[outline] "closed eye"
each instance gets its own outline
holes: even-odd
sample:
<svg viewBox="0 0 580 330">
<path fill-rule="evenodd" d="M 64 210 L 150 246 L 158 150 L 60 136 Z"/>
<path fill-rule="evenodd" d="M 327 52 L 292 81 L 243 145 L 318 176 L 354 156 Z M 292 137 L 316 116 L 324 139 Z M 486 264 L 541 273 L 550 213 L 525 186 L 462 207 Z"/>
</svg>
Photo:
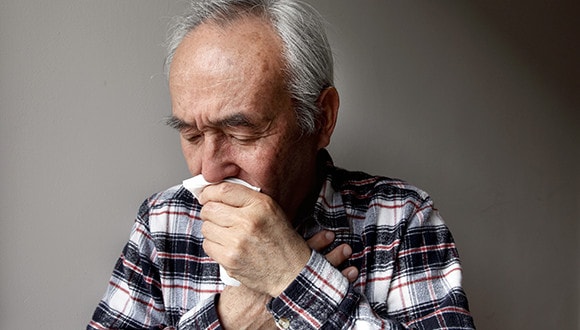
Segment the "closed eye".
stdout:
<svg viewBox="0 0 580 330">
<path fill-rule="evenodd" d="M 261 136 L 252 135 L 234 134 L 228 134 L 227 136 L 231 139 L 238 143 L 243 144 L 250 143 L 255 141 L 261 138 Z"/>
<path fill-rule="evenodd" d="M 200 141 L 203 136 L 203 134 L 201 133 L 181 133 L 182 137 L 189 142 L 194 143 Z"/>
</svg>

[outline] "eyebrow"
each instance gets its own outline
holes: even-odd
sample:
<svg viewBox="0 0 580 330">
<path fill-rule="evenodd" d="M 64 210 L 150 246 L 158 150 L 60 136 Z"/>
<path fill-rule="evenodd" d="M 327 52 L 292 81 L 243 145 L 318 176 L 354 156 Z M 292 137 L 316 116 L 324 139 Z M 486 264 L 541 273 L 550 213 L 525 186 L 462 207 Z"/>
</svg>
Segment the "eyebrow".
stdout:
<svg viewBox="0 0 580 330">
<path fill-rule="evenodd" d="M 241 113 L 237 113 L 220 120 L 211 126 L 220 127 L 244 127 L 255 128 L 256 126 L 247 116 Z M 196 125 L 189 124 L 181 119 L 173 115 L 170 116 L 165 119 L 165 124 L 172 128 L 177 130 L 181 130 L 185 128 L 196 127 Z"/>
<path fill-rule="evenodd" d="M 256 126 L 255 124 L 251 122 L 249 118 L 245 115 L 241 113 L 237 113 L 223 119 L 218 122 L 218 126 L 227 127 L 240 127 L 238 126 L 248 127 L 252 128 Z"/>
<path fill-rule="evenodd" d="M 188 124 L 182 120 L 172 115 L 170 116 L 168 116 L 165 120 L 165 124 L 170 127 L 177 130 L 181 130 L 185 128 L 186 127 L 190 127 L 192 126 Z"/>
</svg>

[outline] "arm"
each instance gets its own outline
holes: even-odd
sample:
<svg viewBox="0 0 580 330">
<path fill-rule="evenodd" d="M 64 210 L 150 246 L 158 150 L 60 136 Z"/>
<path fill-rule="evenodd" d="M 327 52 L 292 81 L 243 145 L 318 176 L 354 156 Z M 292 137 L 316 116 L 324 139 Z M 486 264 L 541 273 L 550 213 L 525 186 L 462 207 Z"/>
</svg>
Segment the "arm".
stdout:
<svg viewBox="0 0 580 330">
<path fill-rule="evenodd" d="M 271 299 L 269 295 L 261 293 L 251 290 L 242 284 L 238 287 L 226 286 L 224 290 L 221 294 L 217 295 L 215 301 L 208 305 L 208 308 L 200 312 L 194 311 L 188 313 L 181 318 L 179 329 L 217 328 L 230 329 L 276 329 L 276 325 L 273 317 L 266 307 Z M 344 244 L 338 246 L 324 256 L 331 265 L 338 266 L 351 256 L 352 251 L 348 245 Z M 322 231 L 317 234 L 307 241 L 308 246 L 313 249 L 319 251 L 327 247 L 334 241 L 335 237 L 333 233 L 328 231 Z M 343 275 L 352 282 L 356 279 L 358 272 L 355 267 L 348 267 L 342 271 Z M 211 315 L 210 319 L 207 315 Z"/>
<path fill-rule="evenodd" d="M 212 267 L 217 271 L 217 265 L 203 253 L 198 232 L 199 223 L 197 206 L 190 203 L 194 202 L 180 195 L 180 190 L 175 190 L 155 195 L 141 205 L 128 242 L 116 264 L 105 294 L 86 329 L 172 329 L 178 326 L 183 313 L 187 311 L 190 328 L 211 328 L 211 324 L 219 324 L 215 303 L 220 287 L 212 273 Z M 204 273 L 190 275 L 193 268 L 198 269 Z"/>
<path fill-rule="evenodd" d="M 248 309 L 239 309 L 244 316 L 251 316 L 250 307 L 256 307 L 263 315 L 256 314 L 252 321 L 265 320 L 264 316 L 268 318 L 269 324 L 273 326 L 271 314 L 266 311 L 265 306 L 270 297 L 257 294 L 253 291 L 228 287 L 220 294 L 209 295 L 207 299 L 200 301 L 190 310 L 182 316 L 182 309 L 168 308 L 164 302 L 160 277 L 160 262 L 156 257 L 161 251 L 157 250 L 149 225 L 150 217 L 150 202 L 145 202 L 140 209 L 131 233 L 130 238 L 116 264 L 105 295 L 99 304 L 87 329 L 103 329 L 107 328 L 126 329 L 158 329 L 166 325 L 172 325 L 182 329 L 215 328 L 220 325 L 217 308 L 219 300 L 227 302 L 229 297 L 236 307 L 241 307 L 240 301 L 246 302 Z M 334 240 L 334 236 L 325 236 L 320 233 L 307 242 L 312 249 L 321 250 L 326 247 Z M 338 265 L 350 256 L 350 250 L 343 252 L 345 245 L 341 245 L 325 256 L 334 264 Z M 156 213 L 173 213 L 164 209 L 156 210 L 151 217 Z M 234 324 L 240 324 L 241 317 Z M 249 326 L 254 330 L 258 327 Z M 161 219 L 156 218 L 157 224 Z M 243 296 L 243 300 L 238 299 Z"/>
<path fill-rule="evenodd" d="M 377 243 L 365 249 L 366 270 L 361 270 L 364 276 L 351 285 L 318 253 L 313 252 L 309 261 L 296 280 L 278 297 L 272 300 L 269 308 L 277 320 L 283 319 L 290 320 L 289 328 L 296 329 L 340 328 L 379 329 L 397 329 L 406 328 L 433 329 L 437 328 L 472 329 L 474 324 L 468 311 L 467 302 L 461 286 L 461 268 L 451 235 L 428 201 L 405 221 L 390 229 L 380 227 L 374 231 Z M 381 237 L 392 237 L 396 238 L 388 242 L 381 242 Z"/>
<path fill-rule="evenodd" d="M 160 324 L 167 324 L 159 277 L 159 270 L 155 262 L 150 257 L 156 255 L 156 249 L 148 227 L 148 212 L 147 201 L 141 207 L 131 233 L 130 238 L 116 264 L 112 274 L 105 294 L 95 311 L 87 329 L 148 329 Z"/>
<path fill-rule="evenodd" d="M 456 250 L 449 231 L 432 207 L 430 198 L 418 205 L 415 199 L 398 201 L 396 214 L 376 203 L 367 213 L 366 227 L 362 234 L 367 245 L 364 250 L 364 264 L 361 280 L 352 284 L 329 262 L 321 255 L 306 248 L 308 255 L 304 253 L 305 242 L 290 228 L 283 214 L 267 196 L 254 192 L 243 191 L 242 187 L 221 184 L 206 188 L 201 195 L 203 227 L 205 239 L 204 248 L 208 254 L 225 267 L 231 275 L 253 290 L 269 295 L 273 298 L 268 308 L 280 326 L 293 329 L 342 328 L 404 328 L 409 327 L 471 329 L 473 325 L 461 284 L 461 270 Z"/>
</svg>

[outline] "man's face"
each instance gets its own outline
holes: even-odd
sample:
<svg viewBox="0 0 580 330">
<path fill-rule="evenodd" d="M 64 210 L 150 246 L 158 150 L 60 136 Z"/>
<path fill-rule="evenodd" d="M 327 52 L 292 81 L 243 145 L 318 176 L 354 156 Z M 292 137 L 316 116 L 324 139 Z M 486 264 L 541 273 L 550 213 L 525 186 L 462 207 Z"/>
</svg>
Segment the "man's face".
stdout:
<svg viewBox="0 0 580 330">
<path fill-rule="evenodd" d="M 182 150 L 192 175 L 202 174 L 209 182 L 218 182 L 229 177 L 237 177 L 261 188 L 263 192 L 279 203 L 289 216 L 293 216 L 300 203 L 314 184 L 316 155 L 320 142 L 317 135 L 301 136 L 291 98 L 285 87 L 282 74 L 281 42 L 270 26 L 256 19 L 244 19 L 227 26 L 220 27 L 213 24 L 203 24 L 187 35 L 176 51 L 171 65 L 169 81 L 174 120 L 180 131 Z"/>
</svg>

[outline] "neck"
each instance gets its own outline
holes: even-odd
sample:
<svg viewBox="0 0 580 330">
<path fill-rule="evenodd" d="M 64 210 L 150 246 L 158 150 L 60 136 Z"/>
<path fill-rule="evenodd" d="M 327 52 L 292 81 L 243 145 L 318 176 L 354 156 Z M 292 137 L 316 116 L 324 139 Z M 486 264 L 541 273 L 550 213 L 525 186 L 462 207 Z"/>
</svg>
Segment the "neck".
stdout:
<svg viewBox="0 0 580 330">
<path fill-rule="evenodd" d="M 319 194 L 326 177 L 326 163 L 327 159 L 323 155 L 322 151 L 317 155 L 316 164 L 316 169 L 314 172 L 314 177 L 311 181 L 312 183 L 308 192 L 294 213 L 295 214 L 288 214 L 290 220 L 292 219 L 293 228 L 298 228 L 307 219 L 313 214 L 314 208 L 319 196 Z"/>
</svg>

